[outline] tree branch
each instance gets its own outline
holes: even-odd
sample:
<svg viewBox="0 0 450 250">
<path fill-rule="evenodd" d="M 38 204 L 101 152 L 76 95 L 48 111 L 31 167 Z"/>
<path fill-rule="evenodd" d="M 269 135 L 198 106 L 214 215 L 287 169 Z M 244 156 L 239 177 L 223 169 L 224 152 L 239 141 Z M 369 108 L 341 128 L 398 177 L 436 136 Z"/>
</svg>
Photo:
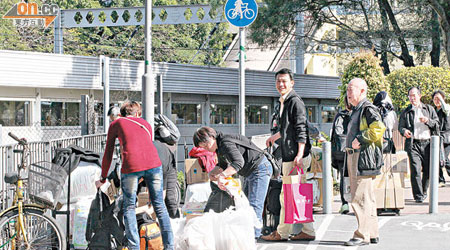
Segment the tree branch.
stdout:
<svg viewBox="0 0 450 250">
<path fill-rule="evenodd" d="M 405 40 L 401 30 L 397 22 L 394 14 L 390 5 L 387 1 L 388 0 L 380 0 L 382 4 L 382 7 L 385 9 L 391 23 L 400 45 L 402 51 L 401 55 L 401 59 L 403 60 L 405 66 L 408 67 L 412 67 L 414 66 L 414 62 L 412 57 L 409 53 L 409 51 Z"/>
</svg>

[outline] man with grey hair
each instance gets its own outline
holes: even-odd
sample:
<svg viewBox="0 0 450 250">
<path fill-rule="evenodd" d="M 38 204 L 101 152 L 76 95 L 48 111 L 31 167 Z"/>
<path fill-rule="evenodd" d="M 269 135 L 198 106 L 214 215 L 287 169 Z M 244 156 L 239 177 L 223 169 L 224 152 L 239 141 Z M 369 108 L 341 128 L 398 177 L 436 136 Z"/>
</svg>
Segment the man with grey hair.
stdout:
<svg viewBox="0 0 450 250">
<path fill-rule="evenodd" d="M 111 121 L 111 122 L 116 120 L 117 119 L 121 117 L 119 117 L 120 113 L 120 108 L 115 106 L 111 106 L 108 111 L 107 114 L 109 117 Z"/>
<path fill-rule="evenodd" d="M 383 161 L 382 151 L 383 135 L 385 128 L 377 108 L 372 103 L 367 100 L 367 84 L 363 79 L 355 78 L 348 83 L 347 94 L 348 101 L 353 107 L 351 119 L 348 125 L 346 143 L 348 173 L 350 178 L 351 201 L 350 203 L 358 222 L 358 227 L 350 240 L 345 243 L 346 246 L 355 246 L 366 245 L 370 243 L 375 244 L 379 241 L 377 210 L 374 189 L 374 178 L 379 174 Z"/>
</svg>

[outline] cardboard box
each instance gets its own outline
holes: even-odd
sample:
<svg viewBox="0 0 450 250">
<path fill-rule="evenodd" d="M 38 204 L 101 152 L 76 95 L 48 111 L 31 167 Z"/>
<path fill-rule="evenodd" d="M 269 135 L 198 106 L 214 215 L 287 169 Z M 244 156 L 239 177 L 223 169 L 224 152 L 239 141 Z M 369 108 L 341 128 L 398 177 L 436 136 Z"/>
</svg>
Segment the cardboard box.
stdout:
<svg viewBox="0 0 450 250">
<path fill-rule="evenodd" d="M 313 186 L 313 205 L 316 206 L 322 207 L 323 205 L 323 180 L 320 178 L 312 178 L 307 180 L 307 183 L 311 183 Z"/>
<path fill-rule="evenodd" d="M 383 155 L 384 159 L 384 165 L 382 170 L 383 172 L 387 172 L 391 171 L 397 173 L 408 173 L 409 171 L 409 161 L 407 153 L 405 151 L 401 151 L 394 154 L 385 154 Z"/>
<path fill-rule="evenodd" d="M 409 165 L 409 160 L 406 152 L 405 151 L 401 151 L 394 154 L 384 154 L 384 165 L 381 169 L 382 173 L 399 173 L 401 187 L 405 188 L 405 178 L 409 178 L 409 174 L 410 170 Z"/>
<path fill-rule="evenodd" d="M 318 147 L 312 147 L 311 150 L 311 163 L 310 167 L 309 172 L 317 174 L 320 173 L 322 173 L 322 168 L 323 164 L 322 159 L 322 149 Z M 317 177 L 320 178 L 322 177 Z"/>
<path fill-rule="evenodd" d="M 207 182 L 209 181 L 209 177 L 207 172 L 203 171 L 203 170 L 199 163 L 198 159 L 185 159 L 185 165 L 186 183 L 189 184 Z"/>
<path fill-rule="evenodd" d="M 377 205 L 377 208 L 392 209 L 396 208 L 397 209 L 401 209 L 405 207 L 404 198 L 404 189 L 402 186 L 401 177 L 401 173 L 383 173 L 377 176 L 375 180 L 375 193 Z"/>
<path fill-rule="evenodd" d="M 190 213 L 192 214 L 187 214 L 186 217 L 186 223 L 190 220 L 197 217 L 203 216 L 203 213 Z"/>
</svg>

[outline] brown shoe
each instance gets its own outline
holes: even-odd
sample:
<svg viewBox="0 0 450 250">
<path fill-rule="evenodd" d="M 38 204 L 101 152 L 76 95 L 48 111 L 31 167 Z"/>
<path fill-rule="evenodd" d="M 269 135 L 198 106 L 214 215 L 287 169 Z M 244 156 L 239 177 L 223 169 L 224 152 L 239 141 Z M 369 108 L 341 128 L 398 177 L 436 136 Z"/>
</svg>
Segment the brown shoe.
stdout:
<svg viewBox="0 0 450 250">
<path fill-rule="evenodd" d="M 315 236 L 312 236 L 307 234 L 303 232 L 300 232 L 300 233 L 294 236 L 290 237 L 290 240 L 295 241 L 313 241 L 315 240 Z"/>
<path fill-rule="evenodd" d="M 286 241 L 289 239 L 283 239 L 279 233 L 276 230 L 274 231 L 270 234 L 265 236 L 261 236 L 261 240 L 262 239 L 266 241 Z"/>
</svg>

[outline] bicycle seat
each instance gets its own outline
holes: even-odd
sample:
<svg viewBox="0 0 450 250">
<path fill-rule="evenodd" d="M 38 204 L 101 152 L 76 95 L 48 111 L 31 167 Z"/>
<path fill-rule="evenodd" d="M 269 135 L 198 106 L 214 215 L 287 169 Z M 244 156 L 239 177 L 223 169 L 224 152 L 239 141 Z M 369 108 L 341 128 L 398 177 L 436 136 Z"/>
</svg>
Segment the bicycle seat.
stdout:
<svg viewBox="0 0 450 250">
<path fill-rule="evenodd" d="M 6 173 L 4 177 L 4 181 L 9 184 L 13 184 L 17 183 L 18 179 L 19 181 L 19 176 L 17 172 L 13 172 L 11 173 Z"/>
</svg>

